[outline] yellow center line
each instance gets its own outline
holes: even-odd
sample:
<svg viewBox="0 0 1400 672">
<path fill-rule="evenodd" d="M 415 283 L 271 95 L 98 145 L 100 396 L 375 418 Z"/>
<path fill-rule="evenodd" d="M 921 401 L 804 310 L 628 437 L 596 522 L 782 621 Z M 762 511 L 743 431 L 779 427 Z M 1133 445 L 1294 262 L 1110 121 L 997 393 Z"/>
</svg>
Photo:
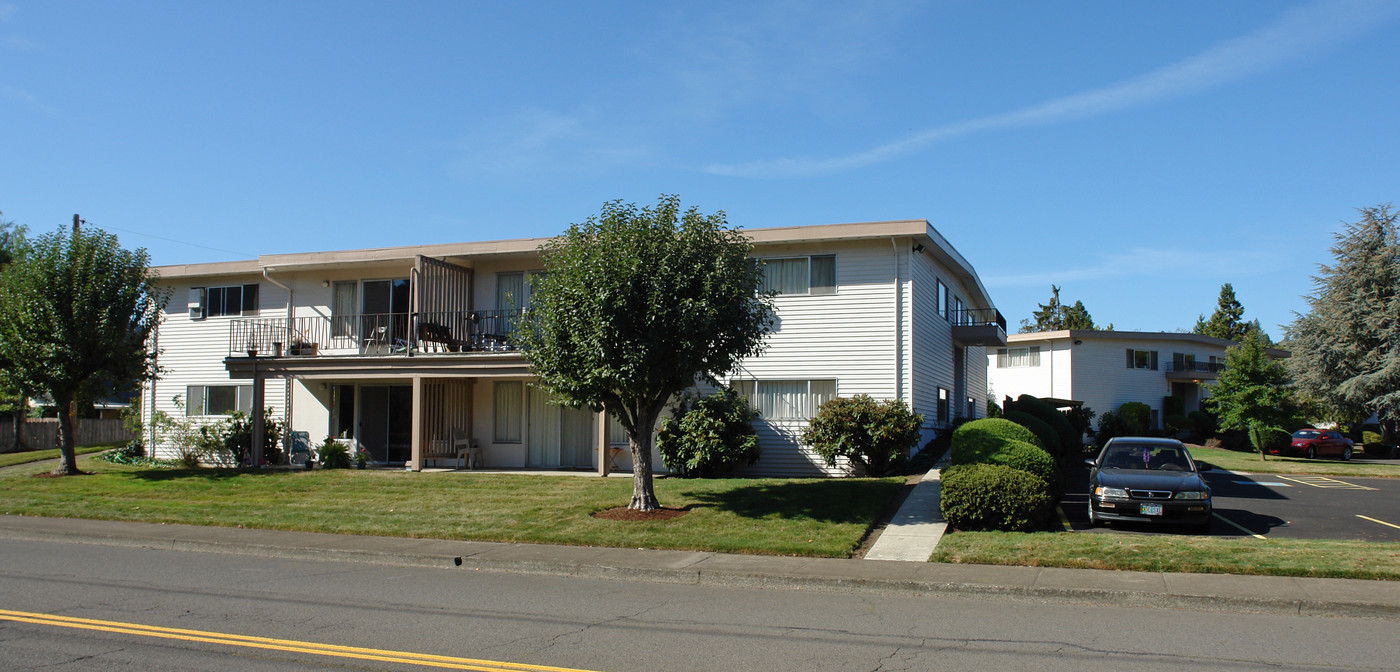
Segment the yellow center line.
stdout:
<svg viewBox="0 0 1400 672">
<path fill-rule="evenodd" d="M 1390 527 L 1400 529 L 1400 525 L 1398 525 L 1387 522 L 1373 518 L 1364 515 L 1356 514 L 1358 518 Z"/>
<path fill-rule="evenodd" d="M 0 609 L 0 620 L 151 637 L 166 639 L 300 653 L 451 669 L 472 670 L 480 672 L 590 672 L 577 669 L 406 652 L 325 644 L 164 627 Z"/>
<path fill-rule="evenodd" d="M 1266 540 L 1266 537 L 1256 533 L 1224 517 L 1217 513 L 1212 512 L 1212 516 L 1257 539 Z"/>
</svg>

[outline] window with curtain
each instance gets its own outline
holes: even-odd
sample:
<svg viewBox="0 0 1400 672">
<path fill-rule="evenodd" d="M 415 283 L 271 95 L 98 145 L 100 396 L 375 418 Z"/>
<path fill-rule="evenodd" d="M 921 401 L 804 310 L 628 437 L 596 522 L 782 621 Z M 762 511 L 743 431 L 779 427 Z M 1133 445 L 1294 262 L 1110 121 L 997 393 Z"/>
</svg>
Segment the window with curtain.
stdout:
<svg viewBox="0 0 1400 672">
<path fill-rule="evenodd" d="M 740 380 L 732 382 L 732 387 L 742 396 L 746 397 L 762 418 L 772 420 L 808 420 L 814 416 L 822 404 L 836 396 L 836 380 Z"/>
<path fill-rule="evenodd" d="M 518 381 L 494 382 L 493 391 L 493 440 L 497 443 L 520 443 L 522 439 L 523 409 L 523 383 Z"/>
<path fill-rule="evenodd" d="M 496 310 L 521 309 L 526 308 L 525 283 L 525 274 L 521 272 L 497 273 L 496 298 Z"/>
<path fill-rule="evenodd" d="M 353 281 L 343 281 L 333 283 L 332 311 L 332 337 L 354 337 L 354 318 L 357 304 L 357 283 Z"/>
<path fill-rule="evenodd" d="M 253 391 L 253 385 L 192 385 L 186 387 L 186 416 L 202 416 L 231 415 L 234 411 L 251 412 Z"/>
<path fill-rule="evenodd" d="M 1152 351 L 1127 349 L 1127 368 L 1158 370 L 1158 351 Z"/>
<path fill-rule="evenodd" d="M 760 291 L 775 291 L 784 295 L 810 295 L 833 294 L 837 292 L 835 255 L 787 258 L 769 258 L 761 259 L 764 271 L 764 278 Z"/>
<path fill-rule="evenodd" d="M 997 368 L 1013 368 L 1036 367 L 1040 366 L 1040 345 L 1020 348 L 998 348 L 997 353 Z"/>
</svg>

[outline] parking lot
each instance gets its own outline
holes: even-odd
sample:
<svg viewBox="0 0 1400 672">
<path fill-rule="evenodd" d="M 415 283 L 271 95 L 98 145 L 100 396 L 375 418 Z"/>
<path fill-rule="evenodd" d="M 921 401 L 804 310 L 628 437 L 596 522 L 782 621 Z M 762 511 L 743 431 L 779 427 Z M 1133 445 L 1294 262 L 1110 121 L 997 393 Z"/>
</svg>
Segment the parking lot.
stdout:
<svg viewBox="0 0 1400 672">
<path fill-rule="evenodd" d="M 1359 478 L 1331 476 L 1232 473 L 1221 469 L 1204 473 L 1213 494 L 1215 513 L 1209 535 L 1328 539 L 1353 539 L 1400 542 L 1400 478 Z M 1166 526 L 1125 523 L 1114 523 L 1104 527 L 1090 528 L 1086 512 L 1088 469 L 1078 468 L 1066 472 L 1067 490 L 1061 506 L 1067 523 L 1073 530 L 1110 533 L 1129 532 L 1197 533 Z M 1396 473 L 1400 476 L 1400 464 L 1396 464 Z"/>
</svg>

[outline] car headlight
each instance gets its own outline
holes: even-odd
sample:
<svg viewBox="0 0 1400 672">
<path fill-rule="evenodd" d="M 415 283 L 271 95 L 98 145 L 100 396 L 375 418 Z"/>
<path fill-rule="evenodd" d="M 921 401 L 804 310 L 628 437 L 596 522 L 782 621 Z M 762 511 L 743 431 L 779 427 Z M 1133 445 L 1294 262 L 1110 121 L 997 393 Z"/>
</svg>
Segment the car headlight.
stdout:
<svg viewBox="0 0 1400 672">
<path fill-rule="evenodd" d="M 1203 500 L 1208 498 L 1208 492 L 1204 491 L 1184 491 L 1175 493 L 1175 499 L 1188 500 Z"/>
<path fill-rule="evenodd" d="M 1094 491 L 1094 495 L 1104 499 L 1114 498 L 1127 499 L 1128 495 L 1126 489 L 1103 486 L 1097 486 Z"/>
</svg>

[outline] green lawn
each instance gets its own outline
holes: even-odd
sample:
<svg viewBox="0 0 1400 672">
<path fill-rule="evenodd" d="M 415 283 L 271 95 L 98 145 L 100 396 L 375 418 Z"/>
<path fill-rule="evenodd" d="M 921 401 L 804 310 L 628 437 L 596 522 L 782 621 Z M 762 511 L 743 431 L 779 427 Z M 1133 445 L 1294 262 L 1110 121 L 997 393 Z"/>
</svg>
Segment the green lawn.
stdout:
<svg viewBox="0 0 1400 672">
<path fill-rule="evenodd" d="M 20 467 L 0 474 L 0 513 L 27 515 L 232 526 L 354 534 L 621 547 L 639 547 L 847 558 L 902 486 L 903 479 L 657 479 L 655 488 L 663 506 L 690 509 L 687 514 L 671 520 L 642 522 L 603 520 L 590 514 L 627 503 L 631 493 L 631 479 L 500 474 L 410 473 L 400 471 L 155 469 L 81 459 L 80 467 L 91 475 L 53 478 L 33 477 L 46 469 Z"/>
<path fill-rule="evenodd" d="M 43 450 L 24 451 L 12 453 L 0 453 L 0 468 L 32 462 L 59 458 L 59 449 L 47 449 Z M 112 443 L 76 447 L 75 452 L 80 455 L 103 451 L 123 445 L 124 441 Z"/>
<path fill-rule="evenodd" d="M 945 536 L 930 561 L 939 562 L 1128 570 L 1400 580 L 1400 543 L 1382 543 L 1353 540 L 1324 540 L 1229 538 L 1198 536 L 1040 532 L 1035 533 L 957 532 Z"/>
<path fill-rule="evenodd" d="M 1400 477 L 1400 460 L 1390 460 L 1383 464 L 1358 464 L 1346 462 L 1333 458 L 1308 459 L 1297 457 L 1268 456 L 1267 460 L 1261 461 L 1258 453 L 1214 449 L 1188 443 L 1188 449 L 1193 458 L 1208 463 L 1214 467 L 1236 472 L 1342 476 L 1363 477 Z"/>
</svg>

